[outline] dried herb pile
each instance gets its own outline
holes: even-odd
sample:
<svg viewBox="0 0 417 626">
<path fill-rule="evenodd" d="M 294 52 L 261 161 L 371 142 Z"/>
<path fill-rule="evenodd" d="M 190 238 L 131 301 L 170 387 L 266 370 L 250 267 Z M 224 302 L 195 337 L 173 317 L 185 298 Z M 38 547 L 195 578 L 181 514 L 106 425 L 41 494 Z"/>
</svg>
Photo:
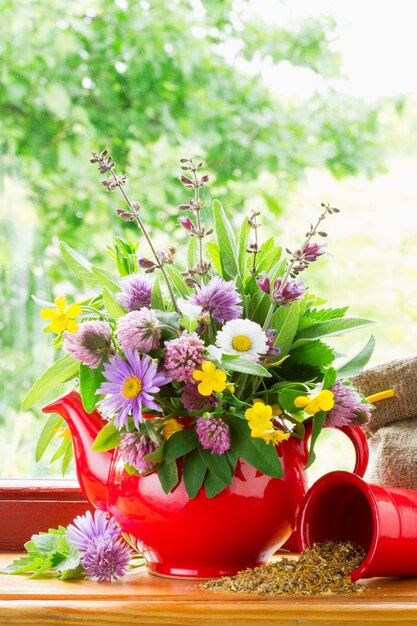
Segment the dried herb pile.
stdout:
<svg viewBox="0 0 417 626">
<path fill-rule="evenodd" d="M 261 595 L 293 595 L 344 594 L 365 591 L 365 587 L 353 582 L 348 575 L 365 559 L 365 553 L 363 549 L 351 543 L 337 543 L 327 542 L 315 544 L 304 551 L 298 559 L 283 558 L 278 561 L 252 569 L 247 569 L 234 576 L 211 580 L 203 585 L 203 588 L 220 592 L 249 593 Z"/>
</svg>

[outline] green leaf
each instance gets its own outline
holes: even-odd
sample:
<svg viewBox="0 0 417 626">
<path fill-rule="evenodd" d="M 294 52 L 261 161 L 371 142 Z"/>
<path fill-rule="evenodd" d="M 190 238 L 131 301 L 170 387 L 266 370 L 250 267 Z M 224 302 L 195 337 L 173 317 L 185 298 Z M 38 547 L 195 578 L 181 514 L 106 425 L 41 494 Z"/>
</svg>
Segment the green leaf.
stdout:
<svg viewBox="0 0 417 626">
<path fill-rule="evenodd" d="M 314 450 L 315 445 L 316 441 L 322 430 L 326 417 L 326 412 L 320 411 L 313 416 L 312 425 L 312 430 L 310 442 L 309 455 L 307 463 L 305 469 L 311 466 L 314 461 L 316 457 Z"/>
<path fill-rule="evenodd" d="M 157 470 L 159 479 L 162 487 L 165 493 L 167 494 L 177 485 L 178 481 L 178 470 L 176 461 L 172 461 L 171 463 L 166 463 L 165 461 L 159 465 Z"/>
<path fill-rule="evenodd" d="M 281 356 L 285 356 L 289 351 L 292 345 L 293 340 L 296 333 L 299 321 L 300 303 L 297 301 L 288 306 L 280 306 L 273 314 L 271 319 L 270 328 L 276 329 L 277 335 L 275 342 L 275 346 L 278 346 L 281 350 Z"/>
<path fill-rule="evenodd" d="M 96 437 L 92 445 L 92 450 L 97 452 L 106 451 L 116 448 L 120 443 L 121 438 L 120 431 L 116 428 L 112 422 L 108 422 L 99 432 Z"/>
<path fill-rule="evenodd" d="M 84 282 L 85 282 L 94 286 L 97 282 L 92 272 L 92 264 L 79 253 L 64 242 L 60 241 L 60 251 L 63 259 L 69 269 Z"/>
<path fill-rule="evenodd" d="M 291 414 L 298 413 L 300 409 L 294 406 L 294 400 L 298 397 L 302 395 L 309 395 L 304 387 L 302 390 L 298 389 L 292 389 L 286 388 L 279 392 L 279 405 L 286 411 Z"/>
<path fill-rule="evenodd" d="M 226 453 L 226 454 L 233 477 L 235 471 L 238 459 L 238 455 L 233 451 L 230 448 Z"/>
<path fill-rule="evenodd" d="M 199 452 L 200 451 L 196 448 L 185 455 L 183 463 L 183 472 L 184 482 L 187 494 L 190 499 L 195 497 L 202 486 L 207 471 L 207 467 Z"/>
<path fill-rule="evenodd" d="M 259 364 L 249 359 L 232 354 L 223 354 L 220 349 L 213 345 L 207 346 L 208 357 L 220 368 L 227 370 L 251 374 L 256 376 L 271 377 L 270 372 L 265 368 Z"/>
<path fill-rule="evenodd" d="M 165 462 L 169 464 L 170 463 L 179 457 L 184 455 L 198 446 L 199 439 L 197 433 L 193 430 L 183 430 L 175 433 L 165 442 Z"/>
<path fill-rule="evenodd" d="M 232 472 L 228 461 L 226 455 L 211 454 L 209 450 L 203 449 L 200 445 L 199 450 L 200 455 L 208 469 L 221 481 L 225 484 L 231 484 L 232 480 Z"/>
<path fill-rule="evenodd" d="M 165 269 L 167 273 L 169 278 L 173 284 L 175 289 L 179 295 L 185 298 L 192 293 L 191 289 L 185 282 L 184 277 L 176 268 L 171 265 L 165 265 Z"/>
<path fill-rule="evenodd" d="M 191 236 L 188 244 L 187 251 L 187 258 L 188 268 L 192 268 L 195 266 L 196 262 L 196 258 L 198 247 L 198 241 L 196 237 L 192 236 Z"/>
<path fill-rule="evenodd" d="M 372 335 L 364 347 L 359 353 L 337 369 L 339 379 L 340 378 L 348 378 L 353 377 L 361 373 L 363 369 L 369 361 L 373 353 L 375 346 L 375 339 Z"/>
<path fill-rule="evenodd" d="M 290 354 L 290 358 L 299 363 L 315 366 L 322 368 L 332 363 L 335 357 L 334 350 L 327 345 L 320 341 L 315 340 L 291 350 Z"/>
<path fill-rule="evenodd" d="M 265 271 L 269 274 L 272 269 L 278 265 L 278 267 L 285 262 L 286 266 L 286 259 L 282 259 L 282 247 L 274 247 L 261 261 L 257 266 L 258 273 Z M 270 278 L 275 279 L 270 276 Z"/>
<path fill-rule="evenodd" d="M 67 447 L 70 442 L 68 439 L 63 438 L 58 448 L 52 458 L 51 457 L 50 463 L 53 463 L 60 458 L 66 453 Z"/>
<path fill-rule="evenodd" d="M 118 282 L 118 278 L 116 274 L 95 266 L 91 266 L 92 273 L 96 280 L 96 282 L 103 286 L 108 288 L 110 292 L 115 293 L 120 292 L 120 286 Z"/>
<path fill-rule="evenodd" d="M 329 389 L 335 384 L 337 377 L 337 372 L 335 368 L 331 367 L 329 367 L 325 372 L 324 378 L 323 381 L 323 389 Z"/>
<path fill-rule="evenodd" d="M 234 280 L 239 273 L 237 247 L 234 233 L 231 225 L 221 204 L 218 200 L 213 200 L 213 206 L 214 224 L 219 247 L 221 268 L 222 268 L 222 275 L 225 280 Z"/>
<path fill-rule="evenodd" d="M 28 392 L 25 397 L 22 404 L 22 410 L 27 410 L 46 395 L 46 394 L 56 386 L 72 379 L 79 374 L 79 361 L 74 360 L 71 356 L 66 355 L 54 363 L 37 379 Z"/>
<path fill-rule="evenodd" d="M 84 568 L 80 565 L 73 569 L 67 569 L 62 572 L 60 576 L 60 579 L 64 581 L 69 580 L 83 578 L 84 572 Z"/>
<path fill-rule="evenodd" d="M 207 498 L 212 498 L 219 494 L 227 485 L 214 474 L 210 471 L 208 471 L 205 478 L 204 483 Z"/>
<path fill-rule="evenodd" d="M 374 324 L 374 322 L 370 320 L 361 318 L 339 318 L 328 320 L 315 324 L 304 329 L 297 333 L 296 339 L 294 343 L 294 347 L 301 345 L 303 340 L 312 340 L 326 336 L 339 336 L 351 331 L 366 327 Z"/>
<path fill-rule="evenodd" d="M 144 459 L 148 461 L 159 463 L 163 461 L 165 457 L 165 442 L 163 442 L 159 447 L 144 456 Z"/>
<path fill-rule="evenodd" d="M 103 373 L 103 366 L 102 364 L 96 369 L 89 367 L 80 362 L 79 383 L 80 381 L 80 393 L 84 409 L 85 409 L 87 413 L 91 413 L 94 411 L 98 398 L 96 392 L 104 380 Z"/>
<path fill-rule="evenodd" d="M 222 275 L 222 268 L 220 258 L 220 254 L 219 245 L 215 242 L 207 242 L 206 246 L 208 255 L 211 262 L 214 268 L 219 275 Z"/>
<path fill-rule="evenodd" d="M 56 414 L 51 414 L 46 421 L 42 429 L 38 439 L 35 452 L 35 456 L 36 462 L 39 462 L 53 437 L 56 430 L 61 426 L 64 421 L 62 417 Z"/>
<path fill-rule="evenodd" d="M 269 476 L 279 478 L 283 477 L 283 470 L 274 445 L 268 444 L 260 438 L 252 438 L 247 421 L 235 416 L 228 418 L 228 422 L 231 428 L 231 447 L 234 452 L 253 466 L 260 471 Z"/>
<path fill-rule="evenodd" d="M 64 476 L 70 464 L 73 457 L 73 449 L 72 445 L 70 441 L 68 441 L 68 445 L 64 455 L 63 457 L 62 464 L 61 468 L 62 476 Z"/>
<path fill-rule="evenodd" d="M 247 219 L 245 218 L 242 222 L 239 234 L 238 243 L 238 258 L 239 272 L 242 277 L 244 277 L 245 273 L 247 253 L 248 243 L 250 231 L 250 227 Z"/>
<path fill-rule="evenodd" d="M 156 277 L 152 288 L 151 301 L 151 305 L 154 310 L 156 309 L 164 311 L 164 303 L 163 296 L 161 291 L 160 282 Z"/>
<path fill-rule="evenodd" d="M 120 317 L 125 315 L 126 311 L 123 308 L 118 302 L 112 292 L 105 286 L 103 289 L 103 299 L 104 305 L 107 311 L 112 318 L 116 320 Z"/>
<path fill-rule="evenodd" d="M 307 308 L 304 312 L 300 321 L 299 330 L 302 330 L 316 323 L 332 319 L 343 318 L 349 307 L 347 306 L 340 308 L 333 308 L 317 309 L 313 308 L 311 309 Z"/>
</svg>

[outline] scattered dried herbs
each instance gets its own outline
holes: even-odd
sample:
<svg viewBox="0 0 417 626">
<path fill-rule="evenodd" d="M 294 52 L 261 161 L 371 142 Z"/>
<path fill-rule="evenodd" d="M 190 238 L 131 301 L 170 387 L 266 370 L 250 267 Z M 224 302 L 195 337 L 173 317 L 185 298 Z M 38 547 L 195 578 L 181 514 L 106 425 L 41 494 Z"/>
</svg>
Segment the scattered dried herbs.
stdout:
<svg viewBox="0 0 417 626">
<path fill-rule="evenodd" d="M 315 544 L 307 549 L 297 558 L 282 558 L 275 562 L 252 569 L 247 569 L 234 576 L 215 579 L 203 584 L 203 588 L 214 591 L 241 593 L 249 593 L 261 595 L 292 595 L 344 594 L 365 591 L 366 587 L 353 582 L 348 575 L 364 560 L 366 554 L 363 549 L 349 542 L 345 543 L 337 543 L 327 542 Z"/>
</svg>

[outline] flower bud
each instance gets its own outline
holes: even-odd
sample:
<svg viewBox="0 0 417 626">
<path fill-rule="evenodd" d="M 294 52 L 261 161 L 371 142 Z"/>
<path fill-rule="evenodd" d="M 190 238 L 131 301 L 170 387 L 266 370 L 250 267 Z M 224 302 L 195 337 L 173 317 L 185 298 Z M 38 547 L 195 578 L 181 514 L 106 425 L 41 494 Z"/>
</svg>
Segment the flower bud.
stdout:
<svg viewBox="0 0 417 626">
<path fill-rule="evenodd" d="M 178 220 L 182 227 L 187 230 L 189 231 L 193 231 L 194 229 L 194 225 L 191 219 L 187 216 L 188 217 L 179 217 Z"/>
</svg>

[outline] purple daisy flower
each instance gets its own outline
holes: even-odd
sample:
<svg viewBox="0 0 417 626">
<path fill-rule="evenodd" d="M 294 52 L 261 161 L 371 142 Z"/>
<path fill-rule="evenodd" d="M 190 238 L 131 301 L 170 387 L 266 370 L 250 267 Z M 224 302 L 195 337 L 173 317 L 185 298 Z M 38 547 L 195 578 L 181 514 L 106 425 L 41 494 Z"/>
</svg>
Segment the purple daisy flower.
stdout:
<svg viewBox="0 0 417 626">
<path fill-rule="evenodd" d="M 242 306 L 240 306 L 241 298 L 233 282 L 226 282 L 216 275 L 208 283 L 196 287 L 196 293 L 188 297 L 189 301 L 202 307 L 204 313 L 208 313 L 213 319 L 220 323 L 238 318 L 242 313 Z"/>
<path fill-rule="evenodd" d="M 339 427 L 351 424 L 363 425 L 369 422 L 371 416 L 372 406 L 362 402 L 362 398 L 355 388 L 349 385 L 345 385 L 340 381 L 338 381 L 330 388 L 334 395 L 334 407 L 327 412 L 325 426 Z"/>
<path fill-rule="evenodd" d="M 85 571 L 87 578 L 103 582 L 109 582 L 120 579 L 127 571 L 131 555 L 130 549 L 120 537 L 120 531 L 111 517 L 108 521 L 102 511 L 96 510 L 93 518 L 89 511 L 83 516 L 76 517 L 73 523 L 67 527 L 67 539 L 81 554 L 80 562 Z"/>
<path fill-rule="evenodd" d="M 218 405 L 218 401 L 214 393 L 209 396 L 202 396 L 198 391 L 198 381 L 187 380 L 183 387 L 181 400 L 186 410 L 191 411 L 195 411 L 200 410 L 206 407 L 215 407 Z"/>
<path fill-rule="evenodd" d="M 127 350 L 125 353 L 127 361 L 117 354 L 104 366 L 103 375 L 108 382 L 103 382 L 95 394 L 107 396 L 99 404 L 104 415 L 109 418 L 116 414 L 114 425 L 120 430 L 128 425 L 128 416 L 132 414 L 134 424 L 138 428 L 139 422 L 143 420 L 142 415 L 142 406 L 160 412 L 161 408 L 154 400 L 153 395 L 159 391 L 161 386 L 168 383 L 171 379 L 162 372 L 157 372 L 157 366 L 149 356 L 140 357 L 136 350 Z"/>
<path fill-rule="evenodd" d="M 112 344 L 111 330 L 109 324 L 104 321 L 93 320 L 79 323 L 77 332 L 73 333 L 64 332 L 63 351 L 90 368 L 95 369 L 99 367 L 103 360 L 108 358 L 114 351 Z"/>
<path fill-rule="evenodd" d="M 229 428 L 222 418 L 217 418 L 212 416 L 207 419 L 203 417 L 198 417 L 196 424 L 196 431 L 203 449 L 210 449 L 212 454 L 216 454 L 221 455 L 230 449 L 230 443 Z"/>
<path fill-rule="evenodd" d="M 155 469 L 156 465 L 153 463 L 144 459 L 144 456 L 149 453 L 154 451 L 157 447 L 155 443 L 143 435 L 138 431 L 135 432 L 123 433 L 121 442 L 119 448 L 123 461 L 129 464 L 141 474 L 147 473 Z"/>
<path fill-rule="evenodd" d="M 195 332 L 190 334 L 185 331 L 180 337 L 165 342 L 165 360 L 164 367 L 173 380 L 184 381 L 190 378 L 195 369 L 199 367 L 204 360 L 204 343 Z"/>
<path fill-rule="evenodd" d="M 297 300 L 301 298 L 306 290 L 305 282 L 301 281 L 297 282 L 298 281 L 291 280 L 287 281 L 283 288 L 281 287 L 282 283 L 282 278 L 275 279 L 272 295 L 272 299 L 275 304 L 279 305 L 284 306 L 288 305 Z"/>
<path fill-rule="evenodd" d="M 123 307 L 129 311 L 139 310 L 144 307 L 149 308 L 151 304 L 152 282 L 151 280 L 138 274 L 131 274 L 123 278 L 120 281 L 121 292 L 117 293 L 116 297 L 118 301 Z"/>
<path fill-rule="evenodd" d="M 117 338 L 120 345 L 124 352 L 130 349 L 134 350 L 138 349 L 145 353 L 155 348 L 159 347 L 160 339 L 160 331 L 158 327 L 158 322 L 154 312 L 146 307 L 142 307 L 139 311 L 132 311 L 119 318 L 117 322 Z"/>
</svg>

